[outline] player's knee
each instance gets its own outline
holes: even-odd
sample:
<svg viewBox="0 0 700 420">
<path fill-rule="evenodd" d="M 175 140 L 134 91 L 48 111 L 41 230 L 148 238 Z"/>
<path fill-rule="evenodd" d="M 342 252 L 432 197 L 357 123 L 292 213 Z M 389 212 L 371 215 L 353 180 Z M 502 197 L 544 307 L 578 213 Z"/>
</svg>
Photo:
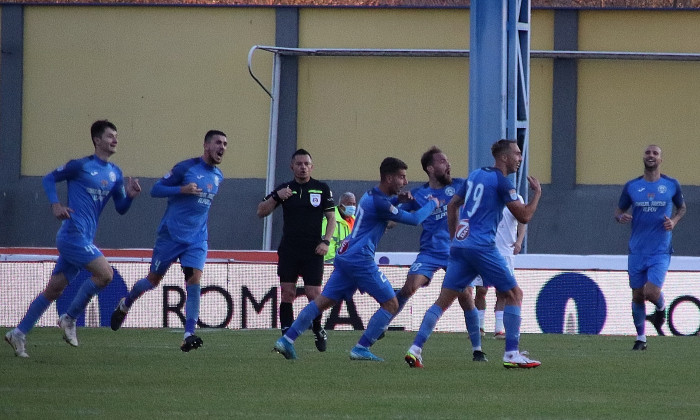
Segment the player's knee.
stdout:
<svg viewBox="0 0 700 420">
<path fill-rule="evenodd" d="M 398 311 L 399 307 L 398 301 L 395 297 L 381 304 L 381 307 L 391 314 L 394 315 L 399 312 Z"/>
<path fill-rule="evenodd" d="M 106 287 L 112 280 L 113 276 L 113 272 L 110 267 L 110 269 L 109 270 L 102 272 L 98 274 L 94 274 L 92 277 L 92 281 L 99 287 Z"/>
</svg>

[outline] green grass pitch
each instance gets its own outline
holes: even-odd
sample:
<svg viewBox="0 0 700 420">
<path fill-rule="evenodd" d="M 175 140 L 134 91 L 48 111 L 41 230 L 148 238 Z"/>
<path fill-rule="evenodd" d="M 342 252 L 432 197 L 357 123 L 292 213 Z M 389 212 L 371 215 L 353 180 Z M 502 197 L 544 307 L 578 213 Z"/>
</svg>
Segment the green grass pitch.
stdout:
<svg viewBox="0 0 700 420">
<path fill-rule="evenodd" d="M 424 349 L 424 369 L 410 369 L 402 359 L 415 333 L 391 331 L 372 350 L 387 361 L 381 363 L 349 361 L 349 351 L 361 334 L 357 331 L 329 331 L 328 352 L 317 353 L 311 332 L 303 335 L 295 342 L 299 360 L 289 361 L 271 350 L 280 333 L 275 330 L 199 330 L 205 346 L 185 354 L 179 350 L 183 330 L 157 329 L 124 329 L 114 332 L 106 328 L 78 328 L 79 348 L 73 348 L 63 342 L 58 328 L 35 328 L 28 337 L 27 349 L 30 359 L 18 359 L 5 342 L 0 353 L 0 418 L 128 418 L 333 419 L 582 418 L 698 418 L 700 414 L 700 375 L 697 367 L 700 345 L 699 337 L 650 337 L 648 351 L 631 352 L 634 337 L 530 334 L 521 336 L 521 346 L 543 365 L 529 370 L 507 370 L 501 364 L 504 343 L 485 336 L 483 346 L 490 362 L 473 363 L 466 333 L 434 333 Z"/>
</svg>

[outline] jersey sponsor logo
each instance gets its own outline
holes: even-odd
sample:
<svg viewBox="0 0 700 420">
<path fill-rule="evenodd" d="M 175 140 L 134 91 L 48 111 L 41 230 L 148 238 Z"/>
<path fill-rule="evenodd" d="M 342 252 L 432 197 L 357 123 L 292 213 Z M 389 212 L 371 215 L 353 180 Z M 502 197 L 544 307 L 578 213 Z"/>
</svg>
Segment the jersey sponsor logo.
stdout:
<svg viewBox="0 0 700 420">
<path fill-rule="evenodd" d="M 65 165 L 62 165 L 57 168 L 56 169 L 57 172 L 60 172 L 64 170 L 65 169 Z"/>
<path fill-rule="evenodd" d="M 321 201 L 321 194 L 315 193 L 311 193 L 310 196 L 310 202 L 313 207 L 317 207 L 320 205 Z"/>
<path fill-rule="evenodd" d="M 390 212 L 395 215 L 398 214 L 399 210 L 395 206 L 391 205 L 389 209 Z"/>
<path fill-rule="evenodd" d="M 172 176 L 172 172 L 170 172 L 166 173 L 163 177 L 165 179 L 167 179 L 171 177 Z"/>
<path fill-rule="evenodd" d="M 461 241 L 465 239 L 469 236 L 470 227 L 469 226 L 469 219 L 462 219 L 458 225 L 456 231 L 455 237 L 456 239 Z"/>
<path fill-rule="evenodd" d="M 93 200 L 102 202 L 109 194 L 110 192 L 109 190 L 105 190 L 87 187 L 85 190 L 88 194 L 90 194 Z M 105 184 L 108 182 L 104 179 L 101 183 Z"/>
<path fill-rule="evenodd" d="M 446 196 L 448 196 L 449 197 L 454 195 L 455 194 L 455 190 L 454 187 L 450 186 L 447 186 L 444 191 Z"/>
<path fill-rule="evenodd" d="M 666 193 L 667 189 L 668 188 L 664 185 L 659 185 L 658 187 L 658 191 L 661 195 L 662 194 Z"/>
<path fill-rule="evenodd" d="M 116 180 L 116 174 L 112 171 L 110 171 L 109 176 L 109 178 L 111 182 L 115 182 Z"/>
<path fill-rule="evenodd" d="M 220 178 L 218 176 L 214 176 L 214 185 L 218 187 L 220 182 Z"/>
</svg>

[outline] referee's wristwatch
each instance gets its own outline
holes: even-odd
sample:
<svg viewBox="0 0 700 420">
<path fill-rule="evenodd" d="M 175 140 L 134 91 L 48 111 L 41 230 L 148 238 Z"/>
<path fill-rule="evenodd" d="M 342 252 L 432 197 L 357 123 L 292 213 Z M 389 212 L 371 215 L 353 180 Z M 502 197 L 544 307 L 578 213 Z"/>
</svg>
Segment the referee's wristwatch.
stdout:
<svg viewBox="0 0 700 420">
<path fill-rule="evenodd" d="M 328 246 L 330 245 L 330 241 L 326 239 L 321 239 L 320 243 L 323 243 L 327 245 Z"/>
</svg>

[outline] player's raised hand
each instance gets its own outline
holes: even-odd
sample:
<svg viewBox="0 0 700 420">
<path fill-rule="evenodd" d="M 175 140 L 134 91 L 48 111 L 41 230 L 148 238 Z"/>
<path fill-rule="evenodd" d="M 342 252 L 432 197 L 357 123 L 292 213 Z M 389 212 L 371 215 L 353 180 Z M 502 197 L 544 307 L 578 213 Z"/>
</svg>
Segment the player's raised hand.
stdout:
<svg viewBox="0 0 700 420">
<path fill-rule="evenodd" d="M 71 218 L 70 213 L 71 213 L 75 212 L 70 207 L 64 206 L 60 203 L 53 203 L 51 206 L 52 212 L 57 219 L 59 220 L 63 220 Z"/>
<path fill-rule="evenodd" d="M 198 194 L 202 192 L 202 188 L 201 190 L 196 183 L 193 182 L 185 185 L 182 185 L 180 189 L 180 193 L 193 195 Z"/>
<path fill-rule="evenodd" d="M 141 190 L 141 186 L 140 186 L 138 178 L 134 178 L 128 177 L 125 189 L 126 187 L 126 192 L 128 197 L 130 198 L 134 198 L 140 194 Z"/>
<path fill-rule="evenodd" d="M 540 183 L 536 177 L 532 176 L 528 176 L 527 178 L 529 185 L 530 189 L 531 189 L 536 193 L 541 193 L 541 187 Z"/>
</svg>

